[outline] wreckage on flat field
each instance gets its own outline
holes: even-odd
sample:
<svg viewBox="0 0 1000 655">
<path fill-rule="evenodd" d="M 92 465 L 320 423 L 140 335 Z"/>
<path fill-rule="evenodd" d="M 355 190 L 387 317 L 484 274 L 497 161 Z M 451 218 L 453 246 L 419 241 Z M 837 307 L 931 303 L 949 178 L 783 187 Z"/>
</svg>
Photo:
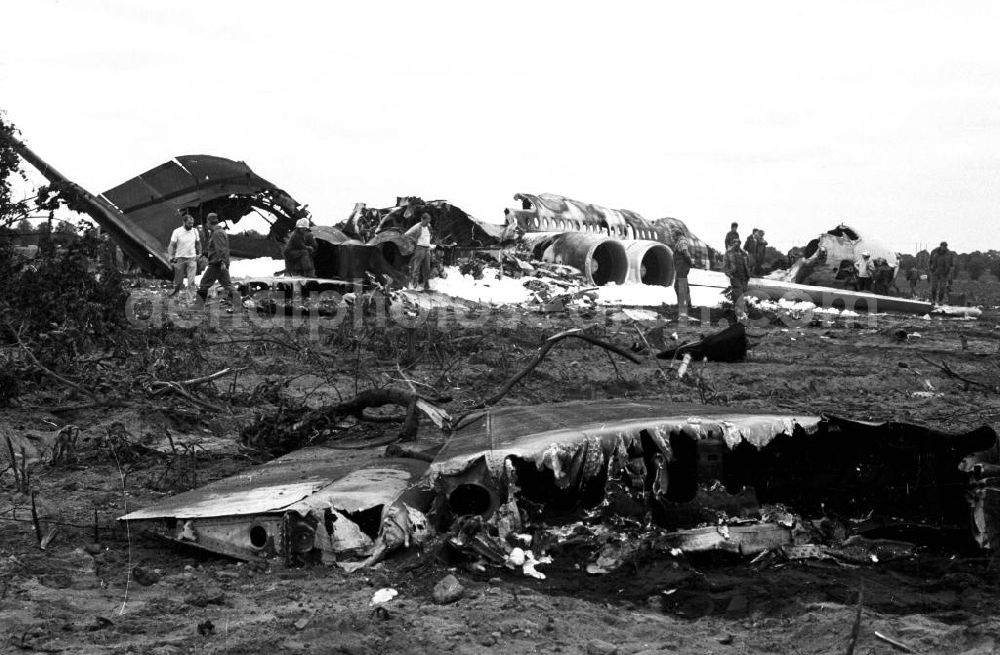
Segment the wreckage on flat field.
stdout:
<svg viewBox="0 0 1000 655">
<path fill-rule="evenodd" d="M 336 466 L 337 452 L 314 447 L 126 515 L 121 520 L 146 527 L 164 539 L 243 559 L 278 557 L 290 563 L 309 561 L 337 562 L 349 569 L 378 561 L 394 549 L 423 544 L 437 533 L 448 547 L 484 565 L 533 565 L 567 538 L 567 524 L 653 539 L 668 552 L 718 551 L 752 555 L 810 544 L 831 549 L 843 546 L 851 535 L 914 535 L 927 530 L 958 544 L 996 548 L 1000 537 L 997 509 L 997 435 L 990 427 L 955 435 L 903 423 L 866 423 L 833 417 L 756 413 L 714 407 L 620 400 L 482 409 L 453 422 L 450 435 L 432 460 L 378 458 L 356 469 Z"/>
<path fill-rule="evenodd" d="M 687 239 L 695 268 L 713 269 L 719 254 L 693 234 L 683 222 L 670 217 L 651 221 L 630 210 L 614 210 L 550 194 L 516 194 L 520 207 L 505 210 L 506 225 L 486 224 L 443 200 L 426 201 L 413 197 L 399 198 L 395 207 L 372 209 L 359 202 L 349 218 L 337 227 L 315 226 L 317 249 L 314 258 L 317 277 L 331 280 L 405 284 L 414 243 L 403 234 L 425 211 L 430 213 L 436 242 L 447 264 L 477 251 L 487 251 L 499 257 L 502 249 L 520 249 L 527 258 L 571 267 L 581 273 L 585 284 L 599 285 L 633 283 L 669 286 L 674 278 L 673 249 L 682 235 Z M 139 267 L 154 276 L 170 279 L 173 270 L 166 258 L 167 243 L 183 212 L 191 213 L 199 224 L 210 211 L 235 224 L 250 213 L 261 213 L 270 223 L 268 239 L 233 236 L 230 243 L 235 257 L 280 257 L 281 243 L 297 219 L 310 216 L 306 208 L 279 187 L 254 173 L 245 163 L 208 155 L 179 156 L 96 196 L 63 176 L 19 141 L 7 135 L 15 150 L 48 179 L 71 208 L 89 214 Z M 750 280 L 749 293 L 764 298 L 806 299 L 824 307 L 836 306 L 871 311 L 898 311 L 923 314 L 934 309 L 930 303 L 850 290 L 843 286 L 858 255 L 865 249 L 886 262 L 894 274 L 897 263 L 896 254 L 842 225 L 811 241 L 788 271 Z M 257 286 L 278 287 L 280 278 L 259 279 Z M 718 275 L 720 288 L 728 285 L 724 276 Z"/>
</svg>

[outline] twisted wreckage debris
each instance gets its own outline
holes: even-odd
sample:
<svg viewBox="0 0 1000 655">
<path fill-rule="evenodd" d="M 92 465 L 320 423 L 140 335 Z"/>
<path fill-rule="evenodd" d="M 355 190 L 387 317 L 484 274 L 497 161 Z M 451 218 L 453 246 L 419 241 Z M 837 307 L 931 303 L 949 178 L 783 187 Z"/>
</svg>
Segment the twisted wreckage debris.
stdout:
<svg viewBox="0 0 1000 655">
<path fill-rule="evenodd" d="M 338 466 L 336 451 L 319 448 L 304 449 L 243 473 L 124 516 L 121 520 L 143 524 L 165 539 L 246 560 L 279 556 L 289 563 L 308 561 L 335 562 L 349 569 L 375 563 L 396 549 L 422 544 L 434 533 L 447 533 L 447 547 L 483 564 L 506 565 L 542 577 L 535 567 L 563 544 L 592 541 L 590 572 L 599 574 L 617 563 L 642 540 L 668 552 L 726 551 L 748 556 L 779 552 L 791 559 L 810 556 L 870 558 L 912 552 L 912 545 L 848 535 L 858 520 L 882 517 L 883 536 L 889 527 L 928 530 L 951 537 L 955 544 L 995 548 L 1000 537 L 997 434 L 987 426 L 964 434 L 948 434 L 904 423 L 867 423 L 834 417 L 738 412 L 723 407 L 609 400 L 484 409 L 452 422 L 453 431 L 433 460 L 378 458 L 361 467 Z"/>
</svg>

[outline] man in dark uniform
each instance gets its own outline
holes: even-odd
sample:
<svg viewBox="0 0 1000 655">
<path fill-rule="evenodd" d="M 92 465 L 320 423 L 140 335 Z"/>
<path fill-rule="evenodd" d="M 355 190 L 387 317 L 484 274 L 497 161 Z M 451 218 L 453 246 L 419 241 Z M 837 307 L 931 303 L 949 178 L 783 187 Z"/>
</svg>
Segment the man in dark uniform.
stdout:
<svg viewBox="0 0 1000 655">
<path fill-rule="evenodd" d="M 734 221 L 731 225 L 731 230 L 727 233 L 724 244 L 727 251 L 731 242 L 735 241 L 738 245 L 741 241 L 738 231 L 738 223 Z"/>
<path fill-rule="evenodd" d="M 690 291 L 688 281 L 688 276 L 692 263 L 692 258 L 689 250 L 688 241 L 684 235 L 680 235 L 676 240 L 674 248 L 675 278 L 674 286 L 677 298 L 678 319 L 687 318 L 691 306 Z"/>
<path fill-rule="evenodd" d="M 228 236 L 216 213 L 209 213 L 206 220 L 210 233 L 205 251 L 208 263 L 201 280 L 197 294 L 202 301 L 206 301 L 209 289 L 217 281 L 232 298 L 234 308 L 240 306 L 241 298 L 238 290 L 232 286 L 229 273 L 230 253 Z M 226 311 L 232 312 L 232 309 Z"/>
<path fill-rule="evenodd" d="M 738 314 L 742 313 L 740 302 L 746 293 L 751 272 L 747 254 L 740 246 L 740 241 L 731 241 L 724 257 L 723 271 L 729 278 L 733 302 Z"/>
<path fill-rule="evenodd" d="M 949 250 L 947 242 L 942 241 L 939 247 L 934 249 L 930 254 L 931 302 L 943 303 L 947 297 L 955 267 L 955 261 L 953 253 Z"/>
</svg>

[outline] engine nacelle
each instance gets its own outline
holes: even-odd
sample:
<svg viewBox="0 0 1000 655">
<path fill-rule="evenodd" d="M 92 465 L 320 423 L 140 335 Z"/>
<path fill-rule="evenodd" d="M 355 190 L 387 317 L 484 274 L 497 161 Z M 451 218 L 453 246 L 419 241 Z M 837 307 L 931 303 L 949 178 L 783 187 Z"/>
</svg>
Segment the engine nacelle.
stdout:
<svg viewBox="0 0 1000 655">
<path fill-rule="evenodd" d="M 641 240 L 637 241 L 626 242 L 626 251 L 629 266 L 628 281 L 649 285 L 669 286 L 673 283 L 675 271 L 672 251 L 668 246 L 654 241 Z"/>
<path fill-rule="evenodd" d="M 601 286 L 611 283 L 622 284 L 628 280 L 629 263 L 625 245 L 620 241 L 601 234 L 594 234 L 569 232 L 551 235 L 532 234 L 530 241 L 534 241 L 533 248 L 534 256 L 544 261 L 570 266 L 580 270 L 588 283 Z"/>
</svg>

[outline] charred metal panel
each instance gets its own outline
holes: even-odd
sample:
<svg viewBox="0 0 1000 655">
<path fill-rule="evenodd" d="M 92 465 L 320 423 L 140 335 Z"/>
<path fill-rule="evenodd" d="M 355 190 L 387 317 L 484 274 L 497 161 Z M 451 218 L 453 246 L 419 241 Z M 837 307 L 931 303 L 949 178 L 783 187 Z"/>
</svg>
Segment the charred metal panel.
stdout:
<svg viewBox="0 0 1000 655">
<path fill-rule="evenodd" d="M 871 424 L 829 417 L 734 413 L 723 408 L 615 401 L 496 409 L 469 419 L 439 454 L 429 472 L 440 495 L 437 510 L 445 517 L 464 511 L 487 516 L 511 495 L 558 510 L 599 505 L 615 494 L 630 498 L 662 525 L 673 528 L 691 527 L 707 519 L 705 512 L 714 506 L 749 507 L 759 503 L 782 503 L 802 514 L 832 512 L 858 517 L 874 512 L 918 523 L 961 528 L 971 534 L 968 475 L 958 466 L 967 455 L 996 446 L 996 433 L 987 427 L 967 434 L 946 434 L 918 426 L 897 423 Z"/>
<path fill-rule="evenodd" d="M 333 227 L 315 226 L 312 231 L 317 243 L 317 251 L 314 258 L 317 277 L 366 282 L 368 274 L 375 276 L 380 281 L 387 277 L 397 285 L 403 285 L 407 278 L 406 264 L 408 257 L 399 256 L 398 250 L 390 250 L 387 246 L 396 246 L 391 242 L 387 244 L 375 243 L 365 244 L 349 237 L 342 231 Z M 410 240 L 403 239 L 408 245 Z"/>
<path fill-rule="evenodd" d="M 389 208 L 377 209 L 368 208 L 362 203 L 357 204 L 348 220 L 339 226 L 346 233 L 367 243 L 378 243 L 379 236 L 384 233 L 400 235 L 419 221 L 422 213 L 426 212 L 431 215 L 431 224 L 435 244 L 454 245 L 465 248 L 484 248 L 497 246 L 504 240 L 504 226 L 483 222 L 469 215 L 462 209 L 443 200 L 425 201 L 416 197 L 397 198 L 397 205 Z"/>
</svg>

